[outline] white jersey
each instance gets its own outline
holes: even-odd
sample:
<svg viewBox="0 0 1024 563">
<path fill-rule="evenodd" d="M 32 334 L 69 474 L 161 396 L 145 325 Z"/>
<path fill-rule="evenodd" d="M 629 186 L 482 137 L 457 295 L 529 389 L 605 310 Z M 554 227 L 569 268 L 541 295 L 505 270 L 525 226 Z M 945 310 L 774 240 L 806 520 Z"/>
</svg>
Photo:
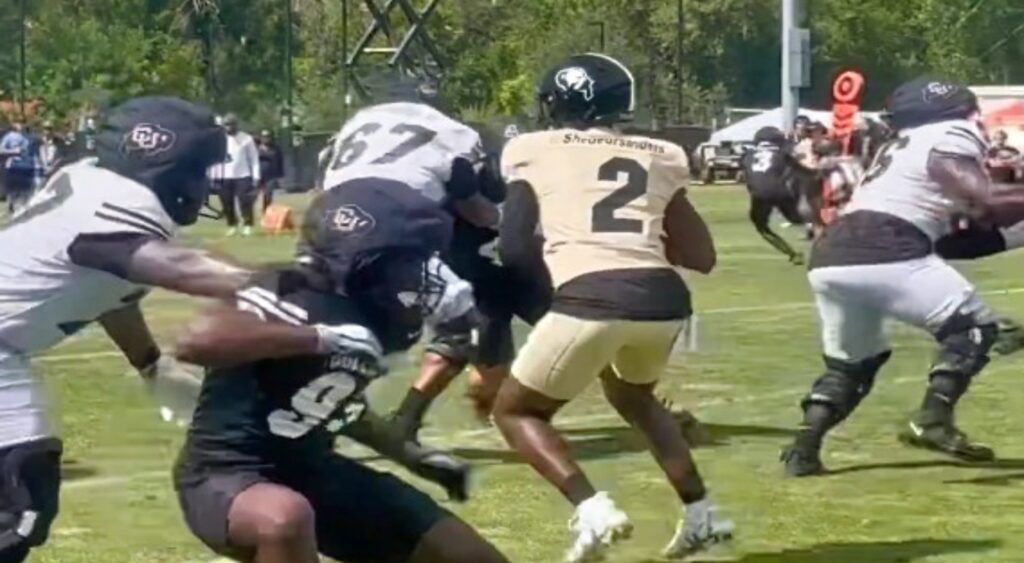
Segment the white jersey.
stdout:
<svg viewBox="0 0 1024 563">
<path fill-rule="evenodd" d="M 930 177 L 927 167 L 931 152 L 944 153 L 975 159 L 983 166 L 988 149 L 986 137 L 977 122 L 968 120 L 951 120 L 921 126 L 901 131 L 898 138 L 890 142 L 880 150 L 860 185 L 854 192 L 850 203 L 844 210 L 844 214 L 859 210 L 873 210 L 901 218 L 916 226 L 934 241 L 951 232 L 954 215 L 966 211 L 966 202 L 960 201 L 953 194 L 945 193 L 939 184 Z"/>
<path fill-rule="evenodd" d="M 61 169 L 32 199 L 24 211 L 0 228 L 0 393 L 0 447 L 42 438 L 53 434 L 46 412 L 45 393 L 28 368 L 27 358 L 54 345 L 104 314 L 141 298 L 147 289 L 102 271 L 81 267 L 70 261 L 69 248 L 79 235 L 132 233 L 165 239 L 171 237 L 176 226 L 152 191 L 145 187 L 85 160 Z"/>
<path fill-rule="evenodd" d="M 370 177 L 390 179 L 407 185 L 435 201 L 441 201 L 445 196 L 445 185 L 451 177 L 452 165 L 456 158 L 463 158 L 475 163 L 483 157 L 480 135 L 471 128 L 424 104 L 412 103 L 390 103 L 369 107 L 359 112 L 346 123 L 334 141 L 331 160 L 325 173 L 324 188 L 330 189 L 350 180 Z"/>
</svg>

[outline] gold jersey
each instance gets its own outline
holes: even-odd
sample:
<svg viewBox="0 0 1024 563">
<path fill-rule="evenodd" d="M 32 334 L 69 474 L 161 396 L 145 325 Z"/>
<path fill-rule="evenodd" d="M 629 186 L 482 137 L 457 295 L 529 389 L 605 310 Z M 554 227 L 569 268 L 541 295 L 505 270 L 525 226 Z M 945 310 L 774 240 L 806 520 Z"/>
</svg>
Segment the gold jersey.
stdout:
<svg viewBox="0 0 1024 563">
<path fill-rule="evenodd" d="M 670 142 L 622 134 L 605 128 L 588 130 L 562 129 L 524 134 L 510 141 L 502 153 L 502 167 L 506 182 L 524 181 L 532 187 L 539 204 L 539 225 L 544 238 L 544 257 L 556 288 L 579 276 L 600 271 L 639 268 L 674 268 L 665 258 L 663 223 L 666 207 L 676 192 L 687 185 L 689 178 L 688 160 L 682 148 Z"/>
</svg>

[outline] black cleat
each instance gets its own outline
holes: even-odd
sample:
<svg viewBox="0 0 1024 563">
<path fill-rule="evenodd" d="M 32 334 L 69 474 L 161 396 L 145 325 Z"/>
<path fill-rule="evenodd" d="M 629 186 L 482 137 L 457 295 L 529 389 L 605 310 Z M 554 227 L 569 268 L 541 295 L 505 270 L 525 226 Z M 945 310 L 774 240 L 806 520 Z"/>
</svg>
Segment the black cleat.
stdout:
<svg viewBox="0 0 1024 563">
<path fill-rule="evenodd" d="M 996 341 L 992 348 L 995 353 L 1005 356 L 1013 354 L 1024 349 L 1024 328 L 1012 319 L 1006 318 L 1001 318 L 997 320 L 998 332 Z"/>
<path fill-rule="evenodd" d="M 818 451 L 805 451 L 795 446 L 791 446 L 783 450 L 780 460 L 785 463 L 785 472 L 787 476 L 794 477 L 805 477 L 825 474 L 826 470 L 822 463 Z"/>
<path fill-rule="evenodd" d="M 911 421 L 906 429 L 899 434 L 900 441 L 909 446 L 943 453 L 967 462 L 989 462 L 995 460 L 995 453 L 991 448 L 970 441 L 966 434 L 961 431 L 951 422 L 942 422 L 924 425 Z"/>
</svg>

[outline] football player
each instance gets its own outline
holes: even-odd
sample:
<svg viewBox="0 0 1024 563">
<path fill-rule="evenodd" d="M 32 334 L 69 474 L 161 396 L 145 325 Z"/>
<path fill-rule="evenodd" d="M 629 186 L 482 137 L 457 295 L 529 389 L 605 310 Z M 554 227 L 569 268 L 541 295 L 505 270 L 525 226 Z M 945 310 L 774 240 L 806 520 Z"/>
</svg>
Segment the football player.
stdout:
<svg viewBox="0 0 1024 563">
<path fill-rule="evenodd" d="M 346 123 L 336 137 L 324 175 L 323 185 L 325 189 L 343 189 L 346 183 L 367 178 L 380 178 L 401 182 L 433 201 L 450 206 L 465 220 L 477 226 L 492 227 L 497 224 L 497 207 L 479 192 L 479 174 L 483 173 L 483 155 L 480 136 L 475 130 L 453 119 L 426 103 L 405 101 L 397 101 L 369 107 L 360 111 Z"/>
<path fill-rule="evenodd" d="M 925 77 L 900 86 L 890 98 L 889 113 L 898 136 L 879 152 L 873 164 L 840 216 L 813 247 L 808 277 L 817 302 L 826 368 L 802 403 L 804 415 L 796 441 L 782 454 L 787 473 L 795 477 L 823 473 L 820 451 L 825 434 L 851 414 L 871 390 L 875 377 L 892 353 L 883 331 L 883 321 L 889 317 L 931 333 L 940 348 L 928 375 L 928 386 L 920 408 L 899 438 L 908 445 L 938 451 L 966 461 L 986 461 L 994 458 L 993 450 L 970 440 L 954 423 L 954 407 L 986 364 L 998 332 L 996 320 L 970 283 L 935 252 L 935 242 L 950 233 L 955 218 L 965 216 L 996 225 L 1012 225 L 1024 217 L 1024 191 L 993 192 L 983 166 L 988 145 L 976 119 L 979 111 L 976 97 L 967 87 Z"/>
<path fill-rule="evenodd" d="M 707 273 L 714 267 L 715 253 L 708 229 L 685 195 L 689 176 L 686 155 L 679 146 L 663 141 L 622 134 L 612 127 L 630 118 L 634 107 L 634 80 L 626 66 L 600 53 L 571 56 L 544 76 L 539 88 L 540 107 L 554 129 L 522 135 L 505 146 L 501 164 L 510 186 L 500 229 L 499 248 L 503 262 L 529 276 L 547 266 L 555 288 L 551 310 L 540 320 L 514 362 L 511 377 L 501 385 L 492 416 L 508 443 L 576 507 L 570 526 L 576 537 L 565 559 L 572 562 L 599 559 L 609 545 L 630 535 L 633 525 L 606 492 L 598 492 L 568 452 L 566 444 L 550 422 L 557 412 L 595 380 L 600 378 L 606 397 L 619 414 L 648 438 L 652 452 L 685 506 L 685 514 L 664 554 L 678 558 L 731 537 L 732 526 L 711 502 L 677 422 L 653 392 L 691 309 L 690 294 L 676 265 Z M 543 238 L 543 251 L 536 243 L 539 232 Z"/>
<path fill-rule="evenodd" d="M 152 286 L 198 296 L 229 296 L 248 279 L 248 272 L 212 259 L 198 251 L 178 247 L 170 241 L 178 227 L 195 223 L 208 192 L 205 167 L 224 158 L 225 138 L 208 110 L 174 98 L 139 98 L 112 110 L 97 138 L 97 157 L 63 167 L 31 201 L 25 211 L 0 229 L 0 387 L 0 458 L 4 470 L 0 488 L 0 561 L 22 561 L 31 548 L 45 543 L 50 525 L 57 514 L 62 445 L 50 423 L 48 402 L 41 385 L 30 369 L 28 357 L 47 350 L 94 321 L 100 322 L 165 406 L 181 413 L 198 390 L 198 382 L 175 368 L 153 340 L 140 312 L 139 302 Z"/>
<path fill-rule="evenodd" d="M 422 477 L 441 484 L 456 501 L 466 499 L 468 467 L 448 455 L 418 447 L 373 412 L 364 395 L 365 388 L 386 373 L 381 355 L 406 350 L 419 339 L 424 318 L 432 325 L 456 322 L 472 310 L 472 297 L 435 254 L 449 243 L 451 217 L 410 188 L 389 180 L 365 180 L 352 189 L 331 190 L 319 197 L 307 214 L 302 231 L 304 247 L 300 263 L 263 274 L 236 295 L 233 306 L 216 309 L 197 322 L 179 343 L 181 359 L 210 367 L 174 477 L 186 521 L 197 537 L 223 556 L 264 563 L 316 563 L 319 555 L 355 563 L 502 563 L 508 561 L 470 527 L 409 484 L 338 454 L 333 446 L 337 434 L 358 440 Z"/>
<path fill-rule="evenodd" d="M 477 332 L 436 333 L 424 356 L 420 376 L 412 385 L 394 416 L 410 439 L 416 440 L 423 419 L 430 405 L 469 364 L 473 364 L 468 395 L 480 420 L 488 420 L 498 388 L 509 372 L 515 351 L 512 327 L 513 318 L 518 317 L 530 325 L 535 324 L 548 309 L 551 295 L 550 284 L 546 270 L 524 279 L 517 271 L 502 266 L 496 252 L 497 229 L 475 226 L 452 211 L 455 217 L 453 244 L 445 258 L 455 273 L 472 284 L 478 309 L 481 314 Z M 489 163 L 485 169 L 494 173 L 481 176 L 480 193 L 497 205 L 504 201 L 506 188 L 502 179 L 498 176 L 500 144 L 484 134 Z"/>
<path fill-rule="evenodd" d="M 782 131 L 771 126 L 762 128 L 756 132 L 754 139 L 756 146 L 745 154 L 742 161 L 750 203 L 749 217 L 758 233 L 774 248 L 787 256 L 790 262 L 798 265 L 803 263 L 803 256 L 795 250 L 779 235 L 770 228 L 770 219 L 773 210 L 778 210 L 789 224 L 801 225 L 806 222 L 799 211 L 800 197 L 793 189 L 793 184 L 790 180 L 790 168 L 795 165 L 790 154 L 790 145 Z"/>
</svg>

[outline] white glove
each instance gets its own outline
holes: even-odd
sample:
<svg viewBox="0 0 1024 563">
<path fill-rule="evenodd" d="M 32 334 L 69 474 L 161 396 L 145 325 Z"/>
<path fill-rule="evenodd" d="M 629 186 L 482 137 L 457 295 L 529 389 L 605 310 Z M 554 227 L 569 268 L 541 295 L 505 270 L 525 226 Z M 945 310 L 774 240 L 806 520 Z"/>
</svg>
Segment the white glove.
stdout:
<svg viewBox="0 0 1024 563">
<path fill-rule="evenodd" d="M 354 324 L 345 324 L 332 326 L 321 324 L 314 325 L 318 335 L 318 353 L 326 355 L 353 353 L 362 353 L 370 356 L 376 360 L 380 360 L 383 355 L 383 349 L 377 338 L 368 328 Z"/>
<path fill-rule="evenodd" d="M 180 363 L 170 357 L 161 356 L 156 362 L 139 370 L 146 389 L 159 403 L 161 416 L 165 422 L 176 422 L 180 427 L 189 423 L 197 402 L 202 382 L 202 375 L 198 368 Z"/>
</svg>

